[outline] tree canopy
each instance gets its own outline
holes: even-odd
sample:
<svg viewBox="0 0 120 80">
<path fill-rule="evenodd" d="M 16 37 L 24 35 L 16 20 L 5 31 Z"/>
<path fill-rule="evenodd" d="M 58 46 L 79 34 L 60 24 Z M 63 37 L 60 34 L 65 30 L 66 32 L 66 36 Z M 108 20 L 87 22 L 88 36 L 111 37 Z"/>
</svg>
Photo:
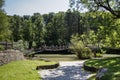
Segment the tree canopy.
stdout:
<svg viewBox="0 0 120 80">
<path fill-rule="evenodd" d="M 4 4 L 4 0 L 0 0 L 0 10 Z"/>
<path fill-rule="evenodd" d="M 81 7 L 82 7 L 86 8 L 90 10 L 95 10 L 93 11 L 98 10 L 106 10 L 113 14 L 113 16 L 114 14 L 116 18 L 120 18 L 120 0 L 70 0 L 70 3 L 71 7 L 76 6 L 77 9 Z"/>
<path fill-rule="evenodd" d="M 10 31 L 8 25 L 9 25 L 8 20 L 8 18 L 4 12 L 2 8 L 2 7 L 4 4 L 4 0 L 0 0 L 0 41 L 7 40 L 11 37 L 9 37 L 10 35 Z"/>
<path fill-rule="evenodd" d="M 31 15 L 18 16 L 20 15 L 7 16 L 1 7 L 0 14 L 0 41 L 7 41 L 5 40 L 16 42 L 22 41 L 24 43 L 28 44 L 28 48 L 37 47 L 39 47 L 46 44 L 47 45 L 66 45 L 70 43 L 71 37 L 73 35 L 78 34 L 83 37 L 82 38 L 86 44 L 99 45 L 106 47 L 115 47 L 119 48 L 120 46 L 120 31 L 119 33 L 120 27 L 120 19 L 114 19 L 112 14 L 110 12 L 106 11 L 100 11 L 100 10 L 95 12 L 91 11 L 82 13 L 75 9 L 71 10 L 72 9 L 69 9 L 65 12 L 61 12 L 55 13 L 53 12 L 46 14 L 41 15 L 40 13 L 34 13 L 34 14 L 30 16 Z M 84 6 L 85 6 L 90 9 L 98 9 L 93 6 L 95 5 L 94 1 L 100 1 L 98 0 L 71 0 L 71 4 L 72 6 L 76 4 L 77 3 L 78 8 L 77 6 L 78 9 L 81 3 L 85 5 L 81 5 Z M 113 7 L 112 4 L 112 0 L 110 0 L 111 2 L 109 2 L 111 7 L 111 9 L 117 10 L 119 10 L 119 4 L 117 4 L 117 0 L 115 1 L 113 5 L 116 3 L 116 9 L 114 5 Z M 4 2 L 4 0 L 0 0 L 2 1 L 1 6 Z M 104 3 L 105 7 L 107 4 Z M 76 3 L 73 2 L 77 1 Z M 97 6 L 100 7 L 100 6 L 101 5 Z M 100 0 L 102 1 L 104 0 Z"/>
</svg>

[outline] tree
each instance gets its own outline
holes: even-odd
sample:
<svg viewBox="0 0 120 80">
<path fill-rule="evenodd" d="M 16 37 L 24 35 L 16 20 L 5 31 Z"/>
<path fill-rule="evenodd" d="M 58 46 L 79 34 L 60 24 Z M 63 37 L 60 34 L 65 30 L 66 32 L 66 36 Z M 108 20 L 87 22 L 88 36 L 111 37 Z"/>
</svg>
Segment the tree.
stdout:
<svg viewBox="0 0 120 80">
<path fill-rule="evenodd" d="M 23 39 L 29 43 L 29 49 L 33 48 L 32 47 L 32 44 L 34 40 L 35 36 L 34 29 L 33 30 L 33 25 L 30 19 L 26 20 L 28 19 L 24 19 L 23 26 L 23 30 L 22 28 L 23 33 L 22 31 Z"/>
<path fill-rule="evenodd" d="M 90 48 L 85 45 L 80 35 L 76 34 L 74 35 L 72 35 L 71 39 L 71 43 L 70 48 L 72 52 L 76 54 L 79 59 L 83 59 L 90 58 L 94 55 L 93 54 Z"/>
<path fill-rule="evenodd" d="M 4 12 L 2 8 L 3 4 L 4 4 L 4 0 L 0 0 L 0 41 L 3 41 L 11 39 L 10 38 L 10 32 L 9 27 L 8 24 L 9 26 L 8 18 Z"/>
<path fill-rule="evenodd" d="M 51 12 L 52 13 L 46 14 L 41 15 L 43 16 L 45 25 L 47 26 L 48 23 L 51 22 L 53 17 L 54 17 L 55 13 Z"/>
<path fill-rule="evenodd" d="M 82 36 L 82 38 L 84 42 L 86 45 L 89 44 L 94 45 L 92 46 L 105 47 L 116 48 L 120 48 L 120 42 L 119 44 L 120 40 L 120 31 L 119 33 L 120 27 L 120 19 L 114 19 L 112 18 L 113 14 L 112 16 L 109 12 L 103 12 L 105 13 L 98 11 L 100 12 L 96 12 L 92 13 L 94 12 L 89 12 L 84 14 L 87 21 L 84 23 L 88 24 L 85 26 L 89 27 L 89 30 L 85 32 L 84 33 Z"/>
<path fill-rule="evenodd" d="M 0 12 L 0 41 L 3 41 L 11 39 L 10 38 L 10 33 L 12 32 L 10 32 L 8 24 L 10 23 L 8 23 L 8 19 L 6 15 L 6 14 L 1 11 Z"/>
<path fill-rule="evenodd" d="M 75 10 L 71 11 L 70 8 L 65 14 L 65 22 L 67 30 L 67 39 L 68 43 L 70 40 L 70 36 L 71 38 L 72 34 L 77 34 L 75 33 L 82 34 L 83 32 L 83 28 L 81 20 L 82 20 L 82 16 L 81 16 L 80 12 L 79 12 Z"/>
<path fill-rule="evenodd" d="M 103 10 L 104 9 L 108 11 L 114 15 L 115 16 L 117 17 L 115 18 L 120 18 L 120 0 L 70 0 L 70 3 L 71 7 L 75 5 L 76 5 L 77 9 L 79 9 L 81 7 L 80 4 L 84 4 L 81 6 L 90 10 Z"/>
<path fill-rule="evenodd" d="M 58 12 L 60 13 L 56 13 L 52 19 L 52 21 L 50 21 L 46 27 L 46 32 L 47 30 L 46 35 L 46 39 L 45 39 L 47 44 L 50 45 L 59 45 L 67 43 L 66 42 L 65 38 L 66 40 L 66 31 L 67 33 L 64 20 L 64 14 L 65 16 L 64 12 Z"/>
<path fill-rule="evenodd" d="M 31 18 L 33 25 L 34 33 L 35 37 L 34 40 L 38 47 L 42 44 L 45 43 L 44 38 L 45 33 L 44 20 L 41 14 L 37 13 L 34 13 L 34 14 Z"/>
<path fill-rule="evenodd" d="M 2 6 L 4 5 L 4 0 L 0 0 L 0 10 L 2 10 Z"/>
<path fill-rule="evenodd" d="M 13 15 L 15 16 L 11 17 L 10 22 L 10 28 L 12 32 L 12 35 L 13 41 L 17 42 L 18 40 L 22 39 L 22 29 L 23 25 L 22 27 L 23 22 L 22 24 L 23 20 L 22 22 L 22 17 L 21 17 L 17 15 Z"/>
</svg>

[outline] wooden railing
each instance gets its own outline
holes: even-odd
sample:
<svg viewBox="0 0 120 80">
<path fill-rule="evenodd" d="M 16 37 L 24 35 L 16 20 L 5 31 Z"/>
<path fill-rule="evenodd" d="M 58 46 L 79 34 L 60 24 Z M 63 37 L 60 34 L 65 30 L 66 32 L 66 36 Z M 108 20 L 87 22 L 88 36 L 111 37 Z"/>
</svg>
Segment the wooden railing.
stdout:
<svg viewBox="0 0 120 80">
<path fill-rule="evenodd" d="M 36 49 L 34 49 L 35 53 L 33 54 L 71 54 L 71 53 L 68 46 L 43 46 L 41 47 L 40 47 Z"/>
<path fill-rule="evenodd" d="M 4 46 L 5 50 L 12 48 L 13 48 L 13 43 L 11 42 L 0 42 L 0 45 Z"/>
<path fill-rule="evenodd" d="M 42 46 L 36 49 L 34 49 L 34 50 L 36 54 L 39 53 L 47 53 L 45 54 L 50 53 L 69 53 L 69 49 L 68 45 L 63 45 L 61 46 Z"/>
<path fill-rule="evenodd" d="M 38 51 L 39 50 L 43 50 L 54 51 L 65 50 L 69 48 L 67 45 L 64 45 L 60 46 L 45 46 L 39 47 Z"/>
</svg>

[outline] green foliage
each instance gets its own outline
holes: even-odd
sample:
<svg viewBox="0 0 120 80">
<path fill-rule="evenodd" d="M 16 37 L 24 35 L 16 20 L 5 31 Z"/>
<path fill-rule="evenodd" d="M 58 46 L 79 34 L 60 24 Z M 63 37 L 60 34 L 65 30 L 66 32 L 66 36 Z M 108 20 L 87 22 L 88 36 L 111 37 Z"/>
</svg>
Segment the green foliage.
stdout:
<svg viewBox="0 0 120 80">
<path fill-rule="evenodd" d="M 30 37 L 34 36 L 33 40 L 31 41 L 36 41 L 34 42 L 39 45 L 36 46 L 38 46 L 46 41 L 44 41 L 45 34 L 45 30 L 46 32 L 44 24 L 44 20 L 41 14 L 37 13 L 34 13 L 34 14 L 31 18 L 33 26 L 32 24 L 33 29 L 32 27 L 33 35 Z"/>
<path fill-rule="evenodd" d="M 119 5 L 120 5 L 118 0 L 109 0 L 111 1 L 105 0 L 70 0 L 71 7 L 73 6 L 74 9 L 72 10 L 70 9 L 65 12 L 51 13 L 42 15 L 39 13 L 35 13 L 31 16 L 27 15 L 21 16 L 16 15 L 7 17 L 2 8 L 3 5 L 5 0 L 0 0 L 0 41 L 10 41 L 19 42 L 19 40 L 22 40 L 23 42 L 22 44 L 26 41 L 27 41 L 27 46 L 29 49 L 33 47 L 38 47 L 44 44 L 49 45 L 61 45 L 70 43 L 71 35 L 78 33 L 78 34 L 82 35 L 81 38 L 82 39 L 80 43 L 84 43 L 84 46 L 92 45 L 93 46 L 97 46 L 101 48 L 104 47 L 109 47 L 120 48 L 120 20 L 118 19 L 114 19 L 114 15 L 119 18 L 119 9 L 120 11 Z M 89 12 L 81 13 L 77 10 L 81 9 L 79 4 L 83 4 L 81 7 L 87 8 L 91 11 Z M 92 11 L 99 8 L 102 7 L 111 12 L 100 11 L 94 12 Z M 110 8 L 106 9 L 107 6 L 109 2 L 109 7 Z M 88 49 L 84 47 L 86 52 L 86 50 L 90 51 Z M 21 47 L 22 51 L 23 49 L 25 47 Z M 106 6 L 106 7 L 100 6 L 102 5 Z M 20 45 L 23 46 L 25 46 L 24 45 Z M 8 21 L 9 19 L 9 23 Z"/>
<path fill-rule="evenodd" d="M 44 44 L 49 45 L 61 45 L 70 43 L 71 34 L 72 35 L 78 33 L 83 41 L 84 45 L 86 46 L 90 45 L 92 46 L 96 46 L 100 48 L 105 47 L 112 47 L 119 48 L 120 46 L 120 20 L 118 19 L 113 19 L 113 16 L 108 12 L 103 12 L 99 11 L 95 12 L 91 12 L 81 13 L 77 11 L 73 10 L 69 10 L 66 12 L 51 13 L 42 15 L 38 13 L 36 13 L 31 16 L 23 16 L 23 17 L 15 15 L 10 17 L 10 29 L 12 32 L 12 36 L 9 37 L 11 37 L 13 41 L 17 42 L 19 40 L 27 41 L 29 44 L 29 48 L 36 47 L 38 47 Z M 9 31 L 5 31 L 6 33 Z M 35 45 L 32 44 L 35 43 Z M 3 34 L 2 35 L 3 37 Z"/>
<path fill-rule="evenodd" d="M 100 50 L 101 54 L 105 54 L 106 52 L 106 50 L 101 48 Z"/>
<path fill-rule="evenodd" d="M 77 34 L 82 34 L 84 31 L 84 25 L 83 27 L 84 22 L 83 24 L 84 21 L 82 17 L 82 14 L 80 12 L 73 10 L 73 11 L 69 9 L 65 14 L 64 20 L 65 18 L 65 24 L 67 31 L 66 30 L 67 34 L 66 33 L 67 37 L 67 41 L 70 41 L 70 37 L 74 34 L 79 33 Z"/>
<path fill-rule="evenodd" d="M 94 31 L 92 30 L 90 30 L 90 31 L 81 35 L 81 37 L 83 41 L 86 46 L 90 45 L 93 46 L 98 46 L 98 42 L 97 37 Z"/>
<path fill-rule="evenodd" d="M 5 0 L 0 0 L 0 11 L 3 5 Z"/>
<path fill-rule="evenodd" d="M 9 40 L 11 32 L 10 32 L 8 24 L 9 24 L 8 21 L 8 19 L 6 15 L 3 11 L 0 10 L 0 41 L 2 41 Z"/>
<path fill-rule="evenodd" d="M 9 26 L 8 18 L 4 11 L 2 7 L 4 5 L 4 1 L 6 0 L 0 0 L 0 41 L 9 41 L 10 40 L 11 30 L 10 32 L 9 27 L 8 24 Z"/>
<path fill-rule="evenodd" d="M 22 26 L 23 28 L 22 23 L 22 18 L 20 16 L 16 15 L 15 15 L 11 17 L 10 18 L 10 22 L 9 20 L 10 26 L 9 24 L 10 28 L 10 29 L 12 32 L 11 36 L 13 41 L 15 41 L 15 42 L 21 39 L 22 39 Z"/>
<path fill-rule="evenodd" d="M 32 44 L 34 41 L 36 45 L 37 43 L 36 47 L 37 46 L 44 42 L 45 29 L 44 28 L 43 17 L 38 13 L 36 13 L 32 16 L 28 16 L 26 15 L 22 17 L 17 15 L 15 15 L 11 17 L 10 18 L 10 26 L 12 33 L 12 37 L 13 41 L 17 42 L 17 41 L 21 40 L 26 41 L 29 43 L 29 48 L 33 47 L 32 46 Z"/>
<path fill-rule="evenodd" d="M 102 40 L 101 41 L 103 47 L 109 47 L 120 48 L 120 42 L 119 44 L 120 40 L 120 34 L 119 36 L 120 32 L 117 31 L 120 30 L 119 26 L 120 24 L 120 20 L 118 19 L 116 20 L 115 20 L 111 22 L 109 27 L 107 27 L 101 26 L 98 31 L 98 33 L 97 33 L 99 37 L 101 37 Z"/>
<path fill-rule="evenodd" d="M 113 19 L 113 17 L 110 13 L 106 12 L 94 12 L 96 13 L 91 12 L 90 13 L 86 13 L 85 15 L 86 17 L 86 21 L 85 21 L 87 29 L 87 30 L 82 36 L 82 37 L 86 43 L 87 44 L 92 44 L 92 45 L 100 47 L 100 48 L 105 47 L 110 47 L 119 48 L 120 44 L 119 45 L 120 40 L 119 42 L 120 38 L 120 32 L 117 30 L 120 30 L 119 25 L 120 27 L 120 20 L 118 19 Z M 93 15 L 94 13 L 94 17 Z"/>
<path fill-rule="evenodd" d="M 36 43 L 34 41 L 32 44 L 33 49 L 34 48 L 36 47 Z"/>
<path fill-rule="evenodd" d="M 5 50 L 4 46 L 0 45 L 0 50 Z"/>
<path fill-rule="evenodd" d="M 60 13 L 56 13 L 52 18 L 51 22 L 47 23 L 46 26 L 46 30 L 45 43 L 49 45 L 59 45 L 67 43 L 66 42 L 67 28 L 65 26 L 64 16 L 64 12 L 58 12 Z"/>
<path fill-rule="evenodd" d="M 119 3 L 120 1 L 118 0 L 70 0 L 70 7 L 74 9 L 75 8 L 77 10 L 81 9 L 79 10 L 88 9 L 89 11 L 93 11 L 102 10 L 104 9 L 108 11 L 115 16 L 115 17 L 120 18 L 120 13 L 119 15 L 120 7 L 119 9 L 120 4 Z M 103 9 L 101 9 L 102 6 Z"/>
<path fill-rule="evenodd" d="M 102 67 L 107 68 L 108 68 L 108 70 L 106 74 L 104 74 L 106 75 L 102 77 L 102 80 L 119 80 L 120 78 L 120 66 L 119 61 L 120 63 L 120 57 L 115 58 L 117 57 L 113 58 L 103 59 L 95 59 L 86 61 L 85 64 L 91 67 L 102 68 Z"/>
<path fill-rule="evenodd" d="M 103 53 L 102 52 L 100 53 L 96 53 L 96 57 L 103 57 Z"/>
<path fill-rule="evenodd" d="M 16 49 L 23 51 L 26 49 L 28 49 L 29 45 L 27 41 L 20 40 L 16 42 L 15 42 L 13 46 L 15 50 Z"/>
<path fill-rule="evenodd" d="M 78 56 L 79 59 L 91 58 L 93 56 L 92 52 L 90 48 L 86 47 L 82 40 L 81 41 L 80 36 L 76 35 L 73 35 L 71 39 L 71 44 L 70 48 L 73 52 L 74 53 Z"/>
</svg>

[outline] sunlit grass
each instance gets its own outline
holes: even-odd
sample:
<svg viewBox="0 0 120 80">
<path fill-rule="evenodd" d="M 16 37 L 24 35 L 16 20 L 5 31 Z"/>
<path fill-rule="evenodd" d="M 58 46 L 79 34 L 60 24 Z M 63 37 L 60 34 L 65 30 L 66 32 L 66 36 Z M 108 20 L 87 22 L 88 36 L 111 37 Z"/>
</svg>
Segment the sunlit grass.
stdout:
<svg viewBox="0 0 120 80">
<path fill-rule="evenodd" d="M 56 62 L 61 61 L 74 61 L 79 60 L 75 54 L 62 54 L 64 55 L 60 54 L 38 54 L 34 56 L 36 56 L 36 60 L 37 58 L 38 60 L 42 58 L 45 59 L 47 59 L 53 61 L 58 61 Z"/>
<path fill-rule="evenodd" d="M 102 68 L 103 67 L 108 68 L 108 71 L 102 79 L 103 80 L 120 80 L 120 57 L 116 57 L 118 58 L 111 58 L 105 59 L 101 59 L 97 60 L 99 59 L 94 59 L 86 61 L 85 63 L 86 65 L 98 68 Z"/>
<path fill-rule="evenodd" d="M 103 80 L 120 80 L 120 57 L 116 57 L 118 58 L 114 58 L 100 59 L 94 59 L 86 61 L 85 64 L 92 67 L 101 68 L 103 67 L 108 68 L 108 71 L 102 79 Z M 93 78 L 90 80 L 95 80 Z"/>
<path fill-rule="evenodd" d="M 30 60 L 24 60 L 22 61 L 15 61 L 5 65 L 1 66 L 0 67 L 0 80 L 40 80 L 40 74 L 39 76 L 37 69 L 36 71 L 36 66 L 43 65 L 48 65 L 57 63 L 55 62 L 48 62 L 42 61 L 32 60 L 34 61 Z"/>
</svg>

